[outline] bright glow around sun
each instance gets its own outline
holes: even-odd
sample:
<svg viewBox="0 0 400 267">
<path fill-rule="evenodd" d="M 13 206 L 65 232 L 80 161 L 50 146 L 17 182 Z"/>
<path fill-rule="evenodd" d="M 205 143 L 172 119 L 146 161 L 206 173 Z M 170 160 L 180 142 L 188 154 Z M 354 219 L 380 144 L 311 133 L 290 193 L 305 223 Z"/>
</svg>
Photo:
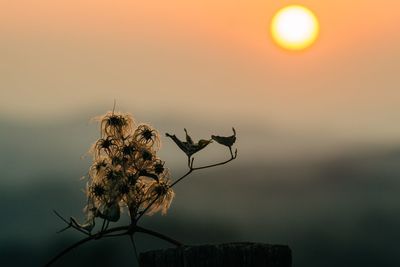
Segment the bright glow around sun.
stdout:
<svg viewBox="0 0 400 267">
<path fill-rule="evenodd" d="M 318 37 L 319 31 L 319 23 L 313 12 L 303 6 L 297 5 L 291 5 L 279 10 L 273 18 L 271 25 L 271 33 L 274 40 L 279 46 L 289 50 L 302 50 L 312 45 Z"/>
</svg>

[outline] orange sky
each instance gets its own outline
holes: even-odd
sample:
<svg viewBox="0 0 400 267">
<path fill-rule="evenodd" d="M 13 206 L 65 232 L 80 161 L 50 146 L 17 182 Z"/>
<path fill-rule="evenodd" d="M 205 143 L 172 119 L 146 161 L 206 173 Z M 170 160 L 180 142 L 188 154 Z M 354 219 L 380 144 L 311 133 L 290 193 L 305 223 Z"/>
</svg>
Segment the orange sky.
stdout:
<svg viewBox="0 0 400 267">
<path fill-rule="evenodd" d="M 154 114 L 169 112 L 180 113 L 188 108 L 193 116 L 203 117 L 212 114 L 223 118 L 229 114 L 242 120 L 275 124 L 301 131 L 326 131 L 341 138 L 350 134 L 356 139 L 361 134 L 373 139 L 382 138 L 396 139 L 400 134 L 399 118 L 400 110 L 399 101 L 400 38 L 399 23 L 400 0 L 335 0 L 295 1 L 311 8 L 321 20 L 321 37 L 309 51 L 296 54 L 282 51 L 271 42 L 268 32 L 269 21 L 276 10 L 294 1 L 132 1 L 69 0 L 65 1 L 41 0 L 10 1 L 0 0 L 0 115 L 34 120 L 38 115 L 48 117 L 72 114 L 93 107 L 108 107 L 115 97 L 123 109 L 133 112 L 140 112 L 152 108 Z"/>
</svg>

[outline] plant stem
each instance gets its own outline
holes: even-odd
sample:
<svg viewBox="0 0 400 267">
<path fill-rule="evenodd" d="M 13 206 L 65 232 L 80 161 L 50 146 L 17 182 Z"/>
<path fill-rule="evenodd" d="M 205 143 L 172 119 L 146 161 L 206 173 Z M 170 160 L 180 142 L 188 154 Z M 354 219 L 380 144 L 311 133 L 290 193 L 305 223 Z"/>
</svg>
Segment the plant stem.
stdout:
<svg viewBox="0 0 400 267">
<path fill-rule="evenodd" d="M 58 254 L 45 265 L 45 267 L 46 267 L 50 266 L 60 258 L 75 248 L 78 247 L 83 244 L 92 240 L 100 239 L 102 236 L 108 233 L 110 233 L 127 230 L 129 229 L 129 226 L 120 226 L 122 227 L 117 227 L 101 232 L 98 233 L 94 235 L 89 236 L 79 241 L 68 247 L 62 251 Z"/>
<path fill-rule="evenodd" d="M 139 257 L 138 254 L 136 246 L 133 235 L 134 234 L 130 235 L 129 236 L 130 240 L 133 247 L 134 252 L 136 261 L 137 261 L 139 267 L 140 267 Z"/>
<path fill-rule="evenodd" d="M 230 147 L 229 146 L 231 156 L 229 159 L 221 162 L 209 165 L 202 166 L 198 167 L 193 167 L 194 159 L 193 157 L 191 161 L 192 162 L 188 165 L 189 167 L 189 168 L 188 172 L 171 184 L 170 187 L 172 187 L 182 180 L 194 171 L 204 169 L 210 168 L 218 166 L 223 165 L 232 161 L 237 158 L 237 150 L 235 150 L 235 153 L 232 153 L 232 151 Z"/>
<path fill-rule="evenodd" d="M 162 234 L 155 231 L 138 226 L 136 226 L 136 230 L 135 232 L 147 234 L 158 238 L 168 242 L 174 245 L 178 246 L 182 246 L 183 244 L 180 242 L 172 238 Z"/>
<path fill-rule="evenodd" d="M 50 266 L 63 256 L 74 249 L 92 240 L 96 240 L 107 237 L 114 237 L 128 235 L 130 236 L 137 232 L 138 233 L 142 233 L 150 235 L 158 238 L 168 242 L 176 246 L 182 246 L 182 243 L 174 239 L 162 234 L 155 231 L 138 226 L 134 225 L 127 226 L 121 226 L 112 228 L 87 237 L 73 244 L 60 252 L 45 265 L 43 266 L 47 267 Z M 118 234 L 110 234 L 121 231 L 125 232 Z"/>
</svg>

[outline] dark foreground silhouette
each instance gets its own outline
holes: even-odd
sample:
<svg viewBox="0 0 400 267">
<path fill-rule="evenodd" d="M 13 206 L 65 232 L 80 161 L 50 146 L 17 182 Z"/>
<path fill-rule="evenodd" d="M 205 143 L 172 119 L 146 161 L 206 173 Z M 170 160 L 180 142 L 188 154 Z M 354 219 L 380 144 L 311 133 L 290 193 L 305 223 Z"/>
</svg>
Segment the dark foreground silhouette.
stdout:
<svg viewBox="0 0 400 267">
<path fill-rule="evenodd" d="M 271 245 L 259 243 L 229 243 L 217 245 L 183 246 L 182 247 L 151 251 L 140 254 L 140 266 L 145 267 L 224 267 L 222 266 L 237 267 L 290 267 L 292 260 L 291 251 L 288 246 L 278 245 Z"/>
</svg>

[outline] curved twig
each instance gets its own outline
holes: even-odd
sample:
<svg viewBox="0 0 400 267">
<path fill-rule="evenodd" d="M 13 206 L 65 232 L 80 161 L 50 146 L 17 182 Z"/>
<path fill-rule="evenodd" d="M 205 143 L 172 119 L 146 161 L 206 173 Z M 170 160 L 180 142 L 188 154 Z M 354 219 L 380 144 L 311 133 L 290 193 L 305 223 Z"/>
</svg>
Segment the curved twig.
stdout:
<svg viewBox="0 0 400 267">
<path fill-rule="evenodd" d="M 193 167 L 194 159 L 194 158 L 191 159 L 191 163 L 190 163 L 188 172 L 186 173 L 170 185 L 170 187 L 172 187 L 182 180 L 194 171 L 204 169 L 210 168 L 226 164 L 233 160 L 237 158 L 237 149 L 236 149 L 234 154 L 229 146 L 231 156 L 229 159 L 221 162 L 209 165 L 207 165 L 199 167 Z M 189 160 L 190 162 L 190 157 Z"/>
<path fill-rule="evenodd" d="M 58 217 L 68 225 L 64 228 L 56 232 L 59 233 L 60 233 L 72 227 L 73 228 L 84 234 L 88 236 L 90 236 L 90 233 L 87 232 L 73 224 L 73 222 L 72 221 L 68 221 L 55 210 L 53 210 L 53 211 L 57 217 Z"/>
<path fill-rule="evenodd" d="M 237 150 L 236 148 L 234 155 L 231 151 L 231 158 L 225 161 L 218 163 L 204 166 L 192 168 L 192 170 L 198 170 L 203 169 L 210 168 L 218 166 L 223 165 L 230 162 L 231 161 L 232 161 L 237 158 Z"/>
<path fill-rule="evenodd" d="M 120 231 L 129 230 L 129 226 L 121 226 L 119 227 L 111 228 L 111 229 L 101 232 L 98 233 L 94 235 L 89 236 L 75 243 L 63 250 L 48 262 L 45 266 L 46 267 L 50 266 L 60 258 L 75 248 L 88 242 L 92 240 L 96 240 L 101 238 L 104 234 L 111 233 Z"/>
<path fill-rule="evenodd" d="M 115 237 L 122 236 L 126 235 L 131 236 L 135 233 L 142 233 L 150 235 L 158 238 L 168 242 L 176 246 L 182 246 L 183 244 L 176 240 L 172 238 L 152 230 L 148 229 L 138 226 L 128 225 L 130 226 L 122 226 L 116 227 L 103 231 L 97 233 L 97 234 L 89 236 L 83 239 L 82 239 L 61 251 L 44 266 L 46 267 L 50 266 L 63 256 L 74 249 L 90 241 L 108 237 Z M 111 234 L 117 232 L 121 232 L 120 231 L 124 232 L 117 234 Z"/>
<path fill-rule="evenodd" d="M 172 238 L 162 234 L 155 231 L 138 226 L 135 226 L 136 230 L 135 232 L 147 234 L 161 239 L 170 243 L 176 246 L 181 246 L 184 245 L 180 242 Z"/>
</svg>

